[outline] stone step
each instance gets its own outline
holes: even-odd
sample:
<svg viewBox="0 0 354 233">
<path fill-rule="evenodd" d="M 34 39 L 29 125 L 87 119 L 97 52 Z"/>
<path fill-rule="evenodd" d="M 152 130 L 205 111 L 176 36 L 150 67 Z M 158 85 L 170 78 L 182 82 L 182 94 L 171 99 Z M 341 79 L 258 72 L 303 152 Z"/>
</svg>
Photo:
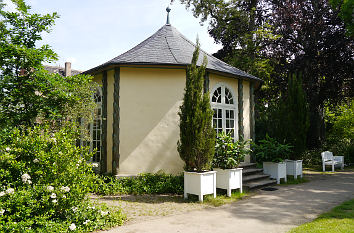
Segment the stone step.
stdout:
<svg viewBox="0 0 354 233">
<path fill-rule="evenodd" d="M 237 166 L 240 168 L 247 169 L 245 168 L 255 167 L 256 165 L 256 163 L 250 163 L 242 162 Z"/>
<path fill-rule="evenodd" d="M 249 182 L 245 184 L 243 184 L 243 187 L 247 189 L 257 189 L 267 186 L 274 185 L 276 184 L 276 180 L 268 179 L 262 179 L 264 180 L 259 180 L 251 182 Z"/>
<path fill-rule="evenodd" d="M 246 176 L 257 173 L 262 173 L 263 171 L 263 169 L 253 168 L 246 168 L 248 169 L 243 169 L 243 173 L 242 171 L 243 176 Z"/>
<path fill-rule="evenodd" d="M 252 174 L 254 175 L 243 176 L 243 183 L 245 183 L 258 180 L 263 179 L 269 179 L 270 175 L 262 174 Z"/>
</svg>

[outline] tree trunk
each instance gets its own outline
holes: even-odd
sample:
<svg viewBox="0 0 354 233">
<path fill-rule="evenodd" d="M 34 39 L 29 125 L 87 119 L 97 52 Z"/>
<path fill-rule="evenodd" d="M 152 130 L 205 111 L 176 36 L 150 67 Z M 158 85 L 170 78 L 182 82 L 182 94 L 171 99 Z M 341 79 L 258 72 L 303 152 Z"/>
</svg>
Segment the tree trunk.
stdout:
<svg viewBox="0 0 354 233">
<path fill-rule="evenodd" d="M 323 142 L 325 138 L 325 131 L 324 114 L 324 110 L 323 103 L 319 103 L 319 98 L 317 95 L 313 95 L 310 99 L 309 107 L 310 117 L 310 124 L 307 137 L 307 146 L 309 149 L 318 148 Z"/>
</svg>

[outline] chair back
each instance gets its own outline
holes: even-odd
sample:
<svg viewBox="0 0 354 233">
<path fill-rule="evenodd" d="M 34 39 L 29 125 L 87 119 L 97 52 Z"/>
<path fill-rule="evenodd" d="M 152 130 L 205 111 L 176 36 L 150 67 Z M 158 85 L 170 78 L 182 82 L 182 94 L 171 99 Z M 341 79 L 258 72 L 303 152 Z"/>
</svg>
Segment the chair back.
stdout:
<svg viewBox="0 0 354 233">
<path fill-rule="evenodd" d="M 323 161 L 333 160 L 333 153 L 329 151 L 326 151 L 321 153 L 322 158 L 322 162 Z"/>
</svg>

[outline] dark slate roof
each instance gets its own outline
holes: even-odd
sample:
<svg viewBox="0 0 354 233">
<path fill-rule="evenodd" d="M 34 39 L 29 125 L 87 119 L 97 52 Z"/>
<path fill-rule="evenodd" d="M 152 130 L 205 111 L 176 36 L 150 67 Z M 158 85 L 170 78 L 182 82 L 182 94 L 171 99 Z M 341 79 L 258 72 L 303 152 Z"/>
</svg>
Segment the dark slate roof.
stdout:
<svg viewBox="0 0 354 233">
<path fill-rule="evenodd" d="M 126 52 L 99 66 L 85 72 L 88 73 L 110 65 L 129 65 L 127 64 L 136 65 L 176 65 L 185 66 L 190 64 L 192 59 L 193 54 L 196 45 L 181 34 L 177 29 L 170 25 L 168 23 L 162 27 L 154 34 L 133 48 Z M 208 61 L 207 68 L 209 70 L 216 71 L 246 78 L 262 81 L 262 80 L 256 77 L 234 67 L 201 50 L 197 65 L 201 65 L 204 55 L 206 56 Z"/>
<path fill-rule="evenodd" d="M 44 69 L 52 73 L 57 73 L 63 76 L 65 76 L 65 69 L 64 67 L 56 66 L 52 66 L 44 65 Z M 71 73 L 72 76 L 82 73 L 82 71 L 74 70 L 72 68 Z"/>
</svg>

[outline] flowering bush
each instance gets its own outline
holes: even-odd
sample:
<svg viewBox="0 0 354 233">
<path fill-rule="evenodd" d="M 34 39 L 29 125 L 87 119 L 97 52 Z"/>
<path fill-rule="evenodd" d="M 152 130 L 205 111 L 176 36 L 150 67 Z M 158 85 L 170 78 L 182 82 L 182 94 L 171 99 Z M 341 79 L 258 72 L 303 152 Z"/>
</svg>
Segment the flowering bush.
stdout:
<svg viewBox="0 0 354 233">
<path fill-rule="evenodd" d="M 31 129 L 21 129 L 3 130 L 0 134 L 0 232 L 63 232 L 72 231 L 83 232 L 121 224 L 124 218 L 120 211 L 116 212 L 110 211 L 106 206 L 91 206 L 87 198 L 91 183 L 95 177 L 90 164 L 86 162 L 92 155 L 87 148 L 81 148 L 76 146 L 77 131 L 74 126 L 66 126 L 54 133 L 47 127 L 38 127 Z"/>
</svg>

